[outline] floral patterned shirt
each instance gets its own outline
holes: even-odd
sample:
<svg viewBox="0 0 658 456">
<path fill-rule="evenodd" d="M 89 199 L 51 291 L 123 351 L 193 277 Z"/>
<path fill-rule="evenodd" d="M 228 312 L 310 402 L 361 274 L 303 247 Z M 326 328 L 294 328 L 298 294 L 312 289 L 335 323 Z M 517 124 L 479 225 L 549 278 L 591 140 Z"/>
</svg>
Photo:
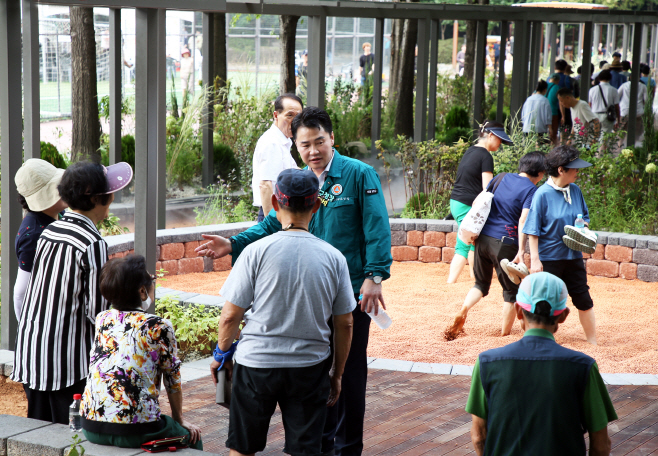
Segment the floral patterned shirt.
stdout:
<svg viewBox="0 0 658 456">
<path fill-rule="evenodd" d="M 87 420 L 126 424 L 153 422 L 160 420 L 160 409 L 158 400 L 160 374 L 162 374 L 165 387 L 169 393 L 181 391 L 180 362 L 177 356 L 177 347 L 174 330 L 170 322 L 160 317 L 137 310 L 131 311 L 119 311 L 115 309 L 110 309 L 99 314 L 96 319 L 94 344 L 90 353 L 91 357 L 88 378 L 81 405 L 81 413 Z"/>
</svg>

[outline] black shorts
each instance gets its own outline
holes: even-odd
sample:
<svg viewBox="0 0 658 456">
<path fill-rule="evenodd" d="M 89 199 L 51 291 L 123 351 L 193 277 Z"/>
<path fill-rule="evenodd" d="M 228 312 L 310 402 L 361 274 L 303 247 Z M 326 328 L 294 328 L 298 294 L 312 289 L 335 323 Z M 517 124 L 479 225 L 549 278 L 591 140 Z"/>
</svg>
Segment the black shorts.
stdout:
<svg viewBox="0 0 658 456">
<path fill-rule="evenodd" d="M 515 303 L 516 295 L 518 291 L 518 285 L 514 284 L 500 266 L 500 260 L 504 259 L 513 260 L 518 252 L 518 245 L 505 244 L 499 239 L 484 235 L 480 235 L 475 243 L 475 257 L 473 270 L 475 277 L 475 287 L 483 293 L 483 296 L 487 296 L 491 285 L 493 274 L 493 270 L 495 269 L 499 281 L 503 289 L 503 297 L 505 302 Z"/>
<path fill-rule="evenodd" d="M 587 275 L 583 259 L 576 259 L 572 260 L 542 261 L 543 271 L 553 274 L 564 281 L 569 294 L 575 307 L 579 310 L 585 311 L 593 308 L 593 301 L 589 292 L 589 287 L 587 283 Z"/>
<path fill-rule="evenodd" d="M 329 370 L 331 366 L 331 358 L 314 366 L 298 368 L 251 368 L 236 363 L 234 367 L 227 447 L 244 454 L 249 454 L 263 451 L 266 445 L 270 420 L 278 403 L 281 411 L 285 434 L 285 443 L 284 452 L 293 456 L 302 455 L 321 455 L 322 438 L 327 409 L 326 403 L 330 391 Z"/>
</svg>

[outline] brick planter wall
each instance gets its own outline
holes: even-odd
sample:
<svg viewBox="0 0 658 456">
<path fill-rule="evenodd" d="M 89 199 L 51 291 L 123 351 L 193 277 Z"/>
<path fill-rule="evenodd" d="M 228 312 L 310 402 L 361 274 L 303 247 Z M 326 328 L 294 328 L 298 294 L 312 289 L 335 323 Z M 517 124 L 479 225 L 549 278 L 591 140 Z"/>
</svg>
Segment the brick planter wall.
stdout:
<svg viewBox="0 0 658 456">
<path fill-rule="evenodd" d="M 618 233 L 597 232 L 599 236 L 596 252 L 591 255 L 584 254 L 588 274 L 596 276 L 658 282 L 658 236 L 647 236 Z M 237 234 L 249 228 L 254 222 L 161 230 L 157 234 L 157 260 L 156 269 L 165 269 L 168 275 L 184 274 L 194 272 L 224 271 L 231 269 L 231 257 L 226 257 L 218 260 L 196 257 L 194 250 L 202 239 L 201 234 L 215 234 L 227 237 Z M 418 261 L 426 263 L 451 262 L 457 237 L 455 221 L 408 219 L 390 219 L 392 244 L 391 253 L 395 261 Z M 133 234 L 107 237 L 110 258 L 119 257 L 134 252 Z M 525 262 L 529 267 L 529 255 L 526 254 Z"/>
</svg>

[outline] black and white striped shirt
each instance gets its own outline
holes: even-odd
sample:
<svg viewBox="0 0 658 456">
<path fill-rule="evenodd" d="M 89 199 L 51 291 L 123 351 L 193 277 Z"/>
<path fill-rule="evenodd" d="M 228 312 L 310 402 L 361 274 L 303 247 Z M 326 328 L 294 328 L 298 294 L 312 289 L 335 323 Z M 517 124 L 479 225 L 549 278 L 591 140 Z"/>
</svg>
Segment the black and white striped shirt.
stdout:
<svg viewBox="0 0 658 456">
<path fill-rule="evenodd" d="M 43 232 L 38 242 L 32 274 L 26 293 L 18 329 L 12 380 L 26 384 L 31 390 L 54 391 L 65 388 L 87 377 L 96 315 L 108 308 L 108 304 L 100 293 L 99 286 L 100 269 L 107 260 L 107 245 L 90 219 L 76 212 L 66 212 L 62 220 L 50 224 Z"/>
</svg>

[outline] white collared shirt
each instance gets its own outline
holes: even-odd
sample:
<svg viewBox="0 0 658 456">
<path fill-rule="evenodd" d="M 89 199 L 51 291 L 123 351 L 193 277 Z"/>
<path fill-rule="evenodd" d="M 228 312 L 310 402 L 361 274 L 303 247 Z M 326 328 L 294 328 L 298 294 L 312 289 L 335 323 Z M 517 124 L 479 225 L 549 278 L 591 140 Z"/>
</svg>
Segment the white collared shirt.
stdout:
<svg viewBox="0 0 658 456">
<path fill-rule="evenodd" d="M 325 182 L 327 176 L 332 164 L 334 156 L 333 151 L 332 152 L 332 157 L 322 173 L 320 174 L 319 179 L 319 188 L 321 189 L 323 186 Z"/>
<path fill-rule="evenodd" d="M 271 127 L 260 137 L 256 145 L 253 157 L 253 168 L 252 183 L 253 205 L 258 207 L 262 206 L 259 186 L 261 181 L 269 181 L 276 182 L 278 176 L 281 171 L 291 168 L 298 168 L 297 164 L 291 154 L 290 151 L 292 144 L 292 140 L 284 135 L 274 122 Z"/>
<path fill-rule="evenodd" d="M 589 92 L 589 99 L 591 103 L 591 108 L 594 113 L 605 113 L 607 109 L 602 97 L 601 92 L 603 92 L 607 106 L 613 106 L 619 104 L 619 95 L 616 89 L 607 82 L 602 81 L 599 85 L 591 88 Z"/>
<path fill-rule="evenodd" d="M 552 113 L 550 103 L 546 97 L 538 93 L 535 93 L 525 101 L 522 110 L 523 133 L 528 133 L 533 131 L 539 133 L 545 133 L 548 131 L 548 127 L 552 122 Z"/>
<path fill-rule="evenodd" d="M 627 116 L 629 112 L 631 85 L 631 81 L 627 81 L 620 86 L 618 92 L 620 99 L 620 116 Z M 647 87 L 643 84 L 639 82 L 638 87 L 636 118 L 642 116 L 644 112 L 644 107 L 648 98 Z"/>
</svg>

